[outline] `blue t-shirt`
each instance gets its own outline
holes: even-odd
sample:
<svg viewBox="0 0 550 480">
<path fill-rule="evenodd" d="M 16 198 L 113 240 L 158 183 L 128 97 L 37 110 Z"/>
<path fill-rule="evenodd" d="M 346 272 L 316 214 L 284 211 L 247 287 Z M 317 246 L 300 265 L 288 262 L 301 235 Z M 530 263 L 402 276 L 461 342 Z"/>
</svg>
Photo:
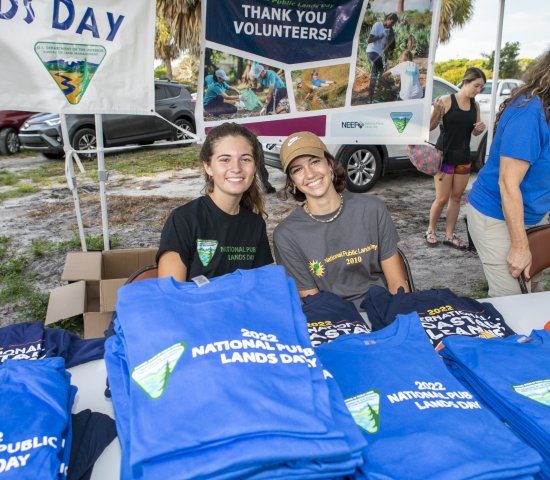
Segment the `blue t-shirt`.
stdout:
<svg viewBox="0 0 550 480">
<path fill-rule="evenodd" d="M 211 85 L 216 83 L 216 81 L 214 77 L 214 75 L 207 75 L 204 79 L 204 81 L 206 88 L 210 87 Z M 221 83 L 225 89 L 229 89 L 229 85 L 225 82 Z"/>
<path fill-rule="evenodd" d="M 284 82 L 280 78 L 274 71 L 270 70 L 266 70 L 266 75 L 264 78 L 260 77 L 258 78 L 259 82 L 262 86 L 266 88 L 273 84 L 275 89 L 286 88 Z"/>
<path fill-rule="evenodd" d="M 500 191 L 498 184 L 500 164 L 500 157 L 505 156 L 530 162 L 530 166 L 520 186 L 523 198 L 524 210 L 524 224 L 529 225 L 534 225 L 540 222 L 544 216 L 550 209 L 550 129 L 542 105 L 538 97 L 534 97 L 524 105 L 521 104 L 525 97 L 521 97 L 506 108 L 500 118 L 487 163 L 480 172 L 468 196 L 468 200 L 478 211 L 487 216 L 504 221 Z"/>
<path fill-rule="evenodd" d="M 227 88 L 225 83 L 214 82 L 208 87 L 205 93 L 204 98 L 203 104 L 206 106 L 216 98 L 225 92 Z"/>
</svg>

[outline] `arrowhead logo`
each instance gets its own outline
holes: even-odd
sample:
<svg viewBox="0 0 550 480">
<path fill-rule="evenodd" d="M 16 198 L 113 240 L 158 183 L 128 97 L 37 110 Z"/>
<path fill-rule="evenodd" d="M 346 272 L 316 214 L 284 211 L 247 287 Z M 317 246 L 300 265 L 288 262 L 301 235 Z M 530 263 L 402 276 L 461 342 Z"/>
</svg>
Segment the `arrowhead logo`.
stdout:
<svg viewBox="0 0 550 480">
<path fill-rule="evenodd" d="M 204 267 L 208 266 L 212 259 L 216 251 L 218 244 L 217 240 L 207 240 L 197 239 L 197 251 L 201 262 Z"/>
<path fill-rule="evenodd" d="M 390 112 L 390 116 L 399 134 L 402 134 L 405 129 L 413 115 L 412 112 Z"/>
<path fill-rule="evenodd" d="M 367 432 L 373 434 L 378 432 L 380 419 L 380 394 L 377 390 L 372 390 L 345 400 L 345 402 L 347 407 L 358 426 Z"/>
<path fill-rule="evenodd" d="M 185 342 L 179 342 L 157 354 L 148 360 L 133 369 L 131 375 L 132 380 L 152 399 L 156 399 L 162 396 L 167 386 L 168 381 L 177 363 L 184 352 L 187 346 Z"/>
<path fill-rule="evenodd" d="M 65 43 L 41 42 L 37 42 L 34 48 L 35 52 L 46 69 L 54 80 L 65 96 L 68 102 L 74 105 L 80 102 L 88 86 L 102 62 L 106 54 L 105 48 L 98 45 L 89 45 Z"/>
</svg>

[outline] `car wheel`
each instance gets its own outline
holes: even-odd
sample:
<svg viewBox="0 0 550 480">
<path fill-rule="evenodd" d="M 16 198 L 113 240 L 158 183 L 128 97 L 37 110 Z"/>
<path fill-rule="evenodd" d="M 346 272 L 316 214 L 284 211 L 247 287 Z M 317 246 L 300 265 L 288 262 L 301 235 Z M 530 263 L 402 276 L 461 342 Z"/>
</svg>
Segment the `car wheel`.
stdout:
<svg viewBox="0 0 550 480">
<path fill-rule="evenodd" d="M 72 140 L 72 145 L 75 150 L 87 150 L 96 149 L 97 145 L 97 141 L 96 134 L 94 130 L 89 128 L 82 128 L 75 133 Z M 95 158 L 95 154 L 79 154 L 82 158 L 89 159 Z"/>
<path fill-rule="evenodd" d="M 192 133 L 196 133 L 193 124 L 188 120 L 184 118 L 179 118 L 173 123 L 183 129 Z M 181 130 L 176 129 L 172 137 L 172 140 L 175 141 L 189 139 Z"/>
<path fill-rule="evenodd" d="M 340 163 L 343 167 L 346 173 L 347 187 L 349 191 L 361 193 L 368 191 L 374 186 L 380 177 L 382 169 L 382 164 L 379 152 L 375 147 L 369 146 L 351 146 L 344 149 L 340 156 Z"/>
<path fill-rule="evenodd" d="M 480 143 L 478 150 L 474 159 L 472 159 L 472 171 L 477 172 L 483 167 L 485 163 L 487 144 L 487 133 Z"/>
<path fill-rule="evenodd" d="M 64 154 L 62 153 L 52 153 L 42 152 L 42 154 L 45 158 L 54 160 L 58 160 L 64 158 Z"/>
<path fill-rule="evenodd" d="M 16 129 L 9 127 L 1 130 L 0 133 L 0 155 L 12 155 L 18 152 L 20 148 L 20 143 L 17 131 Z"/>
</svg>

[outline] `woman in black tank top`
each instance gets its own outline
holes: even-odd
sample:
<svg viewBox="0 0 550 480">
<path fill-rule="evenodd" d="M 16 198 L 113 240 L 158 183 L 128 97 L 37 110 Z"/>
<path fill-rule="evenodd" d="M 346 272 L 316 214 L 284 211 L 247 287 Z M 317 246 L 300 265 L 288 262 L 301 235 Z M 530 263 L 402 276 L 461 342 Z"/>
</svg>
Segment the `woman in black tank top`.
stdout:
<svg viewBox="0 0 550 480">
<path fill-rule="evenodd" d="M 467 246 L 454 234 L 460 207 L 461 198 L 468 182 L 470 170 L 470 151 L 469 147 L 472 134 L 477 136 L 485 130 L 485 125 L 480 120 L 479 105 L 473 100 L 487 81 L 483 72 L 477 68 L 468 68 L 464 76 L 460 90 L 455 94 L 438 98 L 434 102 L 434 107 L 430 120 L 431 131 L 441 124 L 441 132 L 437 142 L 437 148 L 443 152 L 443 161 L 440 171 L 434 176 L 436 197 L 430 209 L 429 225 L 426 234 L 426 241 L 429 246 L 435 246 L 439 244 L 437 233 L 437 224 L 443 209 L 447 205 L 445 234 L 443 244 L 462 250 Z"/>
</svg>

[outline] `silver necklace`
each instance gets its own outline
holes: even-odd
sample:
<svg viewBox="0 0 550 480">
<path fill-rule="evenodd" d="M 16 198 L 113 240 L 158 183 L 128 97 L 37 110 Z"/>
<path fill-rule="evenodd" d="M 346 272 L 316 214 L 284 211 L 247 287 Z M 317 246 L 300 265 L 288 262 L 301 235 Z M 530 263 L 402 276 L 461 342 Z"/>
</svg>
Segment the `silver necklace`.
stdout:
<svg viewBox="0 0 550 480">
<path fill-rule="evenodd" d="M 313 215 L 310 211 L 307 202 L 304 205 L 304 209 L 307 214 L 314 220 L 320 223 L 329 223 L 333 221 L 340 216 L 340 215 L 342 211 L 344 202 L 343 196 L 344 195 L 340 194 L 340 198 L 341 198 L 340 204 L 337 210 L 333 216 L 327 219 L 320 219 Z"/>
</svg>

